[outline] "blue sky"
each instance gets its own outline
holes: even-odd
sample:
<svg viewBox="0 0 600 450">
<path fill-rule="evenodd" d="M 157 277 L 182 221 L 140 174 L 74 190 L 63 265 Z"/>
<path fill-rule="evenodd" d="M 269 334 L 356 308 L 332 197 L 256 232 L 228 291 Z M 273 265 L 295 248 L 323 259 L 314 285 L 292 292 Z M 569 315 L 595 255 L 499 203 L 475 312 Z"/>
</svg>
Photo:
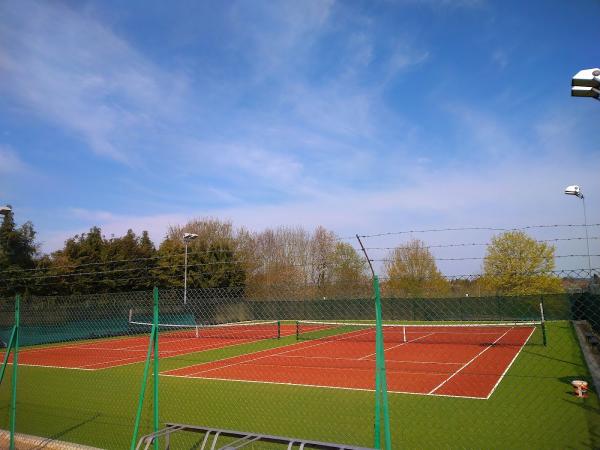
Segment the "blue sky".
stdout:
<svg viewBox="0 0 600 450">
<path fill-rule="evenodd" d="M 589 223 L 600 223 L 600 183 L 599 102 L 569 97 L 570 78 L 580 69 L 600 66 L 598 29 L 599 1 L 494 1 L 476 0 L 320 1 L 116 2 L 6 0 L 0 5 L 0 202 L 14 205 L 17 221 L 33 220 L 46 252 L 60 247 L 65 238 L 99 224 L 107 234 L 147 229 L 158 242 L 170 225 L 205 216 L 219 217 L 254 230 L 280 225 L 325 226 L 342 236 L 410 229 L 470 226 L 513 226 L 582 222 L 581 203 L 560 193 L 567 184 L 579 183 L 587 194 Z M 468 233 L 433 237 L 436 241 L 470 242 L 489 238 Z M 559 252 L 581 252 L 577 241 Z M 548 238 L 582 234 L 560 230 Z M 600 253 L 598 241 L 592 241 L 593 253 Z M 569 265 L 585 267 L 582 259 Z"/>
</svg>

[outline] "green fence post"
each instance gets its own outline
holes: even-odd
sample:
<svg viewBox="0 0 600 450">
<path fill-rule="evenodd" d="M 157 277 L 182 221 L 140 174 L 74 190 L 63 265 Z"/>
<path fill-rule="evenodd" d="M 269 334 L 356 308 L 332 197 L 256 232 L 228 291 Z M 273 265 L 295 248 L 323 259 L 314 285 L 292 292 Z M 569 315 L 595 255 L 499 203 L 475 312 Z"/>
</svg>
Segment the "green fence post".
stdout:
<svg viewBox="0 0 600 450">
<path fill-rule="evenodd" d="M 152 356 L 156 338 L 157 328 L 153 322 L 147 354 L 145 362 L 142 381 L 140 391 L 138 405 L 132 438 L 130 449 L 135 450 L 138 436 L 145 394 L 150 365 L 150 360 Z"/>
<path fill-rule="evenodd" d="M 17 387 L 18 365 L 19 337 L 20 311 L 20 295 L 17 295 L 15 301 L 15 333 L 13 353 L 13 364 L 12 387 L 12 393 L 10 409 L 10 450 L 15 450 L 15 439 L 16 413 Z M 7 348 L 7 354 L 9 351 Z"/>
<path fill-rule="evenodd" d="M 376 362 L 375 385 L 375 401 L 374 434 L 374 449 L 381 449 L 381 398 L 380 394 L 381 390 L 381 384 L 379 366 L 379 349 L 376 343 Z"/>
<path fill-rule="evenodd" d="M 391 435 L 389 419 L 389 408 L 387 391 L 386 370 L 384 347 L 384 342 L 382 318 L 381 297 L 378 277 L 374 276 L 373 281 L 375 296 L 376 328 L 376 405 L 375 448 L 381 448 L 380 427 L 379 422 L 380 416 L 380 407 L 383 411 L 383 419 L 385 442 L 385 450 L 391 450 Z"/>
<path fill-rule="evenodd" d="M 155 330 L 154 337 L 154 350 L 153 354 L 154 360 L 154 401 L 153 405 L 154 413 L 154 433 L 158 432 L 159 428 L 159 335 L 158 331 L 159 317 L 159 292 L 157 287 L 154 287 L 153 295 L 154 299 L 153 329 Z M 154 446 L 155 450 L 159 449 L 158 437 L 154 442 Z"/>
<path fill-rule="evenodd" d="M 5 371 L 13 344 L 16 332 L 16 328 L 13 324 L 13 326 L 9 340 L 8 344 L 7 345 L 3 363 L 2 367 L 0 369 L 0 386 L 2 382 L 5 372 Z"/>
</svg>

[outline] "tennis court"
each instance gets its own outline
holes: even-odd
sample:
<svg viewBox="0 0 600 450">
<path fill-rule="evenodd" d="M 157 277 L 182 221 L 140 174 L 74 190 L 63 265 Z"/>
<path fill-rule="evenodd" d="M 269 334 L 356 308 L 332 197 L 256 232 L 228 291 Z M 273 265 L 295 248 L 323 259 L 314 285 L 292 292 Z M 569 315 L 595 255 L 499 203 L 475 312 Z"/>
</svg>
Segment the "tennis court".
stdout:
<svg viewBox="0 0 600 450">
<path fill-rule="evenodd" d="M 70 344 L 64 344 L 25 349 L 19 352 L 19 365 L 82 370 L 97 370 L 144 362 L 148 348 L 148 333 L 139 335 L 116 338 L 91 339 Z M 281 325 L 275 321 L 254 323 L 226 324 L 215 326 L 191 326 L 179 325 L 175 327 L 165 326 L 161 331 L 159 357 L 166 358 L 209 350 L 250 343 L 266 339 L 276 339 L 294 334 L 296 330 L 293 325 Z M 136 323 L 139 332 L 147 324 Z"/>
<path fill-rule="evenodd" d="M 467 325 L 430 325 L 410 326 L 392 325 L 384 326 L 385 351 L 389 392 L 485 399 L 490 397 L 522 349 L 536 330 L 536 324 L 471 324 Z M 310 386 L 356 390 L 374 390 L 375 356 L 374 348 L 375 328 L 365 324 L 298 322 L 296 329 L 298 338 L 307 340 L 291 345 L 163 372 L 165 376 L 177 377 Z"/>
</svg>

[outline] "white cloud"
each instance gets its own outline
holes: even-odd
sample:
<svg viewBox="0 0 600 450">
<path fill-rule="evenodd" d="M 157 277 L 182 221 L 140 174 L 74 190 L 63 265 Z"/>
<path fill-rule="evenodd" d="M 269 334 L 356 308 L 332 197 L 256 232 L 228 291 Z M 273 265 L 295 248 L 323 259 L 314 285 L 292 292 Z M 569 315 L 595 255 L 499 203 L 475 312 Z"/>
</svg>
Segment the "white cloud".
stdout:
<svg viewBox="0 0 600 450">
<path fill-rule="evenodd" d="M 388 77 L 394 76 L 410 67 L 419 65 L 428 60 L 430 55 L 428 51 L 419 49 L 407 43 L 406 41 L 403 41 L 398 44 L 396 49 L 392 53 L 389 59 L 389 73 Z"/>
<path fill-rule="evenodd" d="M 240 1 L 235 3 L 231 13 L 236 31 L 252 55 L 254 69 L 257 80 L 272 77 L 275 73 L 288 72 L 293 72 L 306 55 L 307 51 L 327 24 L 334 4 L 334 0 L 307 0 L 309 1 L 250 2 Z"/>
<path fill-rule="evenodd" d="M 27 166 L 21 159 L 14 150 L 8 146 L 0 144 L 0 174 L 7 175 L 17 174 L 24 172 L 28 170 Z"/>
<path fill-rule="evenodd" d="M 396 231 L 451 227 L 514 227 L 542 224 L 582 224 L 581 205 L 561 193 L 570 174 L 577 173 L 589 192 L 600 192 L 600 183 L 596 175 L 600 167 L 600 157 L 596 156 L 585 161 L 575 158 L 565 161 L 552 158 L 530 158 L 522 155 L 476 170 L 465 168 L 431 170 L 414 172 L 407 185 L 388 186 L 377 189 L 340 188 L 317 192 L 298 200 L 290 200 L 263 205 L 239 203 L 234 206 L 198 211 L 191 209 L 181 213 L 138 216 L 76 209 L 71 212 L 87 225 L 76 231 L 57 233 L 43 237 L 45 251 L 57 249 L 68 236 L 87 231 L 92 225 L 99 225 L 106 235 L 122 235 L 130 228 L 137 232 L 147 229 L 156 243 L 161 242 L 170 225 L 183 224 L 195 217 L 218 217 L 224 220 L 232 220 L 235 225 L 257 230 L 280 225 L 301 226 L 310 229 L 322 225 L 337 232 L 339 236 L 348 236 Z M 412 237 L 418 237 L 429 243 L 487 242 L 493 233 L 468 231 L 430 234 L 396 235 L 370 240 L 369 245 L 395 246 Z M 480 260 L 460 262 L 447 262 L 440 265 L 447 274 L 475 273 L 479 270 Z M 582 229 L 568 229 L 530 230 L 536 238 L 578 237 Z M 437 250 L 437 257 L 483 256 L 484 247 L 468 247 L 463 249 Z M 558 244 L 557 254 L 585 253 L 582 240 Z M 588 264 L 581 258 L 557 260 L 558 268 L 581 268 Z M 588 223 L 600 223 L 600 211 L 592 210 L 588 218 Z M 592 254 L 600 254 L 599 241 L 592 241 Z M 600 258 L 594 258 L 594 266 L 600 265 Z"/>
<path fill-rule="evenodd" d="M 143 136 L 143 131 L 157 126 L 161 121 L 177 115 L 186 81 L 182 76 L 164 71 L 146 59 L 113 32 L 93 19 L 56 3 L 20 1 L 5 3 L 0 21 L 0 38 L 3 42 L 3 53 L 0 60 L 0 70 L 3 80 L 1 88 L 8 95 L 14 96 L 33 112 L 79 136 L 97 153 L 121 162 L 132 163 L 138 158 L 136 140 Z"/>
</svg>

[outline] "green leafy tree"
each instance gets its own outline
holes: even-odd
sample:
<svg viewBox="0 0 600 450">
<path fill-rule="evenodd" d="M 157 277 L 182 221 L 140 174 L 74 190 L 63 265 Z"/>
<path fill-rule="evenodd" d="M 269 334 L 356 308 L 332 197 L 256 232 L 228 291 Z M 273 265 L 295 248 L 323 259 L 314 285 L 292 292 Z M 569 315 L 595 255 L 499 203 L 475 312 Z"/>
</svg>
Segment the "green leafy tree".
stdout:
<svg viewBox="0 0 600 450">
<path fill-rule="evenodd" d="M 131 230 L 121 237 L 104 238 L 100 227 L 92 227 L 89 232 L 76 235 L 66 240 L 64 248 L 39 259 L 37 266 L 39 270 L 36 292 L 48 295 L 74 294 L 128 291 L 150 289 L 153 285 L 151 273 L 156 263 L 156 250 L 146 231 L 139 237 Z"/>
<path fill-rule="evenodd" d="M 18 268 L 29 269 L 35 267 L 35 257 L 38 251 L 38 246 L 35 242 L 35 233 L 32 222 L 25 222 L 21 227 L 17 227 L 14 220 L 13 212 L 12 211 L 4 215 L 2 223 L 0 226 L 0 269 Z"/>
<path fill-rule="evenodd" d="M 450 289 L 450 285 L 438 269 L 434 257 L 422 241 L 417 239 L 409 241 L 405 246 L 398 247 L 391 251 L 385 262 L 385 269 L 387 277 L 385 288 L 386 295 L 406 297 L 416 297 L 439 296 L 447 294 Z"/>
<path fill-rule="evenodd" d="M 0 291 L 1 295 L 11 295 L 18 292 L 26 292 L 29 290 L 30 280 L 24 280 L 30 278 L 32 274 L 29 270 L 35 267 L 38 250 L 38 245 L 35 241 L 36 234 L 32 222 L 26 222 L 18 228 L 15 223 L 13 212 L 9 211 L 3 218 L 0 228 L 0 269 L 2 273 L 0 276 L 0 282 L 3 286 Z"/>
<path fill-rule="evenodd" d="M 490 291 L 504 295 L 529 295 L 543 293 L 557 293 L 563 291 L 561 280 L 552 273 L 555 267 L 554 254 L 555 250 L 554 246 L 541 242 L 537 242 L 525 233 L 521 231 L 511 231 L 493 237 L 491 243 L 488 247 L 483 266 L 485 284 Z"/>
<path fill-rule="evenodd" d="M 183 227 L 172 227 L 166 238 L 161 244 L 158 251 L 158 261 L 154 273 L 162 286 L 183 287 L 184 283 L 184 251 L 183 234 L 187 232 L 197 234 L 197 238 L 188 244 L 188 288 L 207 288 L 241 286 L 245 280 L 245 274 L 244 265 L 240 258 L 240 249 L 232 228 L 231 223 L 219 221 L 215 219 L 191 221 Z"/>
<path fill-rule="evenodd" d="M 338 285 L 362 283 L 368 281 L 367 266 L 365 259 L 358 254 L 352 245 L 342 242 L 337 242 L 331 259 L 331 276 L 333 283 Z"/>
<path fill-rule="evenodd" d="M 104 249 L 102 259 L 107 262 L 106 268 L 110 270 L 111 268 L 117 271 L 114 276 L 110 277 L 107 281 L 117 290 L 140 290 L 151 289 L 153 285 L 151 275 L 152 271 L 155 266 L 157 253 L 153 243 L 150 239 L 147 231 L 143 231 L 142 236 L 137 236 L 130 228 L 125 235 L 121 237 L 113 237 L 107 242 Z"/>
</svg>

